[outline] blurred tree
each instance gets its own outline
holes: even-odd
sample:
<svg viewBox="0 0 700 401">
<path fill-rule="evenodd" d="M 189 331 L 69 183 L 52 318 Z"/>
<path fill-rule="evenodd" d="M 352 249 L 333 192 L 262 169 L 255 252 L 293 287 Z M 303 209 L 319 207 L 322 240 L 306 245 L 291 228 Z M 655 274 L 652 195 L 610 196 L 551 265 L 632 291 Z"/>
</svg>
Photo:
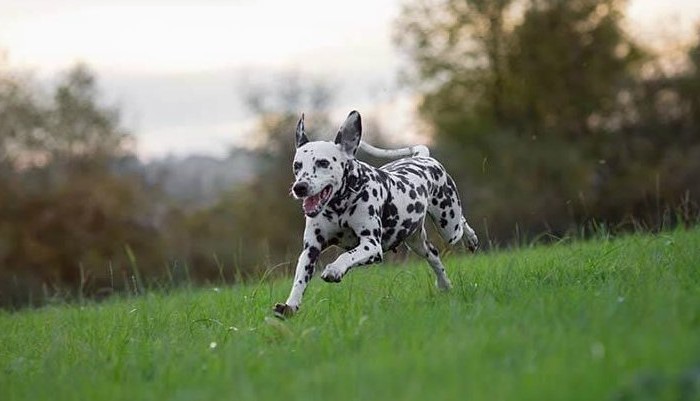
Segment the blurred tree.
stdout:
<svg viewBox="0 0 700 401">
<path fill-rule="evenodd" d="M 53 98 L 53 108 L 49 115 L 45 132 L 50 136 L 38 138 L 40 148 L 50 152 L 54 159 L 95 159 L 99 158 L 112 159 L 131 154 L 133 150 L 133 137 L 121 126 L 119 109 L 98 105 L 98 92 L 93 74 L 83 65 L 78 65 L 72 69 L 54 91 Z"/>
<path fill-rule="evenodd" d="M 577 0 L 564 2 L 555 0 L 536 0 L 525 12 L 522 23 L 513 29 L 513 48 L 507 55 L 510 74 L 508 97 L 508 122 L 525 135 L 553 135 L 568 136 L 573 139 L 589 135 L 599 122 L 610 115 L 616 109 L 616 96 L 632 82 L 636 69 L 645 58 L 644 52 L 621 29 L 622 9 L 627 1 L 615 0 Z"/>
<path fill-rule="evenodd" d="M 107 286 L 110 290 L 124 285 L 123 275 L 131 275 L 132 262 L 124 248 L 129 248 L 147 266 L 158 266 L 160 242 L 152 220 L 154 199 L 141 178 L 123 169 L 123 161 L 131 155 L 132 137 L 121 127 L 118 110 L 101 106 L 94 77 L 83 65 L 69 71 L 48 96 L 34 84 L 30 78 L 3 71 L 0 77 L 0 228 L 0 303 L 27 303 L 27 291 L 33 292 L 36 302 L 45 295 L 43 288 L 55 289 L 64 288 L 75 294 L 79 288 L 83 295 Z"/>
<path fill-rule="evenodd" d="M 700 125 L 700 38 L 700 26 L 697 31 L 695 45 L 688 51 L 689 69 L 686 80 L 683 84 L 684 89 L 681 94 L 688 104 L 690 116 L 692 120 L 690 126 L 695 127 L 696 131 L 688 134 L 687 136 L 693 136 L 693 133 L 696 137 L 700 134 L 697 130 Z"/>
<path fill-rule="evenodd" d="M 0 161 L 6 168 L 14 164 L 15 150 L 24 147 L 27 137 L 32 132 L 43 124 L 42 114 L 34 95 L 31 91 L 25 78 L 6 71 L 0 71 Z"/>
<path fill-rule="evenodd" d="M 462 132 L 466 126 L 478 132 L 481 128 L 481 116 L 486 108 L 490 117 L 500 118 L 504 115 L 505 83 L 508 79 L 506 54 L 510 45 L 510 28 L 512 24 L 514 0 L 415 0 L 404 5 L 396 29 L 395 40 L 398 46 L 408 53 L 413 62 L 413 69 L 408 72 L 408 79 L 422 90 L 424 95 L 421 108 L 424 116 L 435 116 L 430 118 L 440 136 L 456 130 Z"/>
<path fill-rule="evenodd" d="M 679 127 L 693 103 L 689 100 L 682 106 L 681 99 L 698 98 L 690 83 L 675 87 L 670 76 L 655 82 L 640 74 L 655 58 L 639 46 L 621 28 L 625 0 L 412 0 L 405 5 L 397 24 L 395 40 L 413 62 L 407 78 L 422 92 L 421 114 L 434 128 L 437 154 L 444 159 L 473 206 L 471 213 L 483 219 L 491 237 L 510 238 L 516 225 L 523 231 L 561 233 L 588 219 L 618 222 L 630 214 L 644 219 L 642 209 L 650 211 L 648 198 L 657 197 L 656 209 L 677 202 L 682 189 L 692 187 L 687 179 L 675 181 L 661 165 L 649 161 L 667 158 L 688 129 Z M 691 162 L 673 168 L 692 172 Z"/>
<path fill-rule="evenodd" d="M 618 108 L 602 131 L 601 139 L 596 145 L 601 158 L 606 163 L 598 169 L 597 181 L 598 199 L 595 205 L 603 219 L 614 220 L 622 216 L 629 217 L 658 226 L 680 218 L 687 224 L 696 220 L 700 195 L 700 120 L 697 115 L 700 96 L 700 77 L 698 73 L 698 55 L 700 40 L 688 52 L 688 63 L 685 69 L 669 71 L 659 66 L 657 62 L 647 63 L 645 76 L 636 80 L 618 95 Z"/>
<path fill-rule="evenodd" d="M 622 0 L 540 0 L 534 1 L 445 0 L 437 1 L 417 0 L 406 6 L 398 22 L 396 43 L 409 54 L 415 66 L 410 76 L 424 92 L 421 110 L 435 126 L 438 135 L 466 144 L 483 139 L 485 130 L 509 129 L 523 136 L 550 134 L 564 136 L 579 136 L 589 131 L 588 126 L 602 115 L 608 114 L 615 104 L 615 96 L 630 77 L 633 68 L 643 55 L 639 47 L 627 37 L 620 27 Z"/>
<path fill-rule="evenodd" d="M 327 112 L 331 102 L 331 91 L 326 83 L 300 76 L 296 73 L 285 73 L 269 80 L 266 85 L 247 86 L 245 100 L 249 108 L 258 118 L 257 125 L 249 135 L 249 143 L 256 144 L 259 165 L 257 177 L 249 183 L 234 189 L 213 207 L 192 215 L 188 222 L 193 249 L 190 259 L 192 264 L 211 270 L 217 268 L 215 258 L 237 266 L 237 274 L 247 276 L 254 275 L 282 260 L 290 260 L 298 250 L 304 225 L 304 219 L 299 203 L 290 197 L 288 191 L 293 179 L 291 168 L 294 151 L 294 130 L 301 113 L 305 111 L 307 132 L 311 138 L 326 139 L 332 131 Z"/>
<path fill-rule="evenodd" d="M 6 74 L 0 78 L 0 111 L 2 118 L 0 124 L 0 148 L 2 160 L 20 164 L 15 167 L 25 168 L 29 166 L 82 160 L 103 161 L 131 154 L 133 139 L 120 125 L 118 109 L 100 106 L 98 102 L 98 93 L 94 77 L 85 65 L 78 65 L 69 71 L 53 91 L 50 101 L 28 78 Z"/>
</svg>

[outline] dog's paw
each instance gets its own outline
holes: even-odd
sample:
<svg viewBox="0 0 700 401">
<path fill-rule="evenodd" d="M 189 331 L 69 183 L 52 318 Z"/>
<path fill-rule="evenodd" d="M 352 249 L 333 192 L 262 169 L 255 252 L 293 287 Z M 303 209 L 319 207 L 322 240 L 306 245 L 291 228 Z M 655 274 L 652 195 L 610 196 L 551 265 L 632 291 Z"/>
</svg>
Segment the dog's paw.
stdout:
<svg viewBox="0 0 700 401">
<path fill-rule="evenodd" d="M 466 240 L 468 249 L 473 253 L 474 253 L 478 250 L 479 246 L 479 242 L 478 238 L 475 233 L 472 231 L 467 233 Z"/>
<path fill-rule="evenodd" d="M 341 281 L 344 272 L 340 269 L 329 264 L 324 270 L 321 275 L 322 279 L 327 282 L 337 283 Z"/>
<path fill-rule="evenodd" d="M 281 303 L 277 303 L 273 308 L 273 312 L 276 317 L 281 319 L 285 319 L 290 317 L 294 315 L 298 310 L 298 306 L 293 306 Z"/>
<path fill-rule="evenodd" d="M 453 286 L 452 285 L 451 281 L 446 277 L 445 278 L 436 280 L 436 286 L 440 291 L 447 292 L 451 290 Z"/>
</svg>

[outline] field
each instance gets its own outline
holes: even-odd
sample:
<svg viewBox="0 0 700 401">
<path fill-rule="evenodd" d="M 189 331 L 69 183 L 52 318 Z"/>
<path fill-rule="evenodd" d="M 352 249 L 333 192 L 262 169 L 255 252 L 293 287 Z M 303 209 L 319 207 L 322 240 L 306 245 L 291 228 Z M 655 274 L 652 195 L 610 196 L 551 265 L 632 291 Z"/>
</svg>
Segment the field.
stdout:
<svg viewBox="0 0 700 401">
<path fill-rule="evenodd" d="M 533 400 L 632 400 L 645 399 L 700 400 L 700 229 L 652 235 L 635 235 L 495 252 L 478 255 L 454 255 L 444 258 L 455 289 L 447 294 L 436 292 L 429 268 L 421 262 L 353 270 L 339 286 L 313 280 L 300 314 L 284 322 L 270 317 L 270 306 L 286 297 L 290 279 L 265 281 L 252 285 L 149 293 L 143 296 L 114 299 L 98 304 L 60 305 L 12 313 L 0 311 L 0 400 Z"/>
</svg>

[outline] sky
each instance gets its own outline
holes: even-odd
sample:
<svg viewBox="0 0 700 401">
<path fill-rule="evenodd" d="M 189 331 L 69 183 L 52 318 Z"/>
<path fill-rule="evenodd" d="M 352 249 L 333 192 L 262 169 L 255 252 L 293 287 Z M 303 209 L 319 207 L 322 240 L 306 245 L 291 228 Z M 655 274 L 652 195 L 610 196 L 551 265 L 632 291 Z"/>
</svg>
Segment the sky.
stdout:
<svg viewBox="0 0 700 401">
<path fill-rule="evenodd" d="M 232 145 L 245 145 L 255 119 L 241 101 L 248 81 L 263 81 L 284 71 L 294 71 L 300 76 L 323 80 L 332 86 L 334 98 L 331 114 L 340 123 L 349 110 L 354 109 L 377 120 L 383 131 L 399 142 L 414 142 L 422 139 L 414 118 L 416 96 L 398 82 L 397 77 L 405 60 L 392 44 L 393 24 L 403 0 L 356 0 L 349 2 L 317 0 L 0 0 L 0 47 L 11 67 L 27 70 L 40 79 L 49 81 L 78 61 L 87 63 L 97 75 L 105 102 L 117 105 L 123 112 L 124 124 L 137 135 L 139 156 L 146 159 L 194 153 L 223 156 Z M 627 28 L 644 42 L 661 47 L 671 39 L 689 38 L 700 18 L 700 0 L 630 0 Z"/>
</svg>

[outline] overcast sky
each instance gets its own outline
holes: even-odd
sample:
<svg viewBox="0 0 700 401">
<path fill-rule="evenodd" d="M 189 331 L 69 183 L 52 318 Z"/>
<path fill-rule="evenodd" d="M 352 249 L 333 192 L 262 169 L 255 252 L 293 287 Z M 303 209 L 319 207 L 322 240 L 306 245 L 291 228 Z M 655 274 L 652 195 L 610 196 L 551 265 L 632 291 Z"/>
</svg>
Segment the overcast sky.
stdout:
<svg viewBox="0 0 700 401">
<path fill-rule="evenodd" d="M 380 119 L 384 130 L 402 142 L 417 140 L 411 124 L 412 95 L 397 85 L 401 56 L 391 44 L 392 24 L 399 12 L 401 0 L 356 0 L 349 2 L 322 0 L 27 0 L 0 0 L 0 47 L 5 49 L 12 67 L 30 69 L 38 78 L 47 79 L 78 61 L 86 62 L 97 74 L 106 99 L 121 106 L 124 112 L 125 124 L 137 133 L 140 155 L 149 158 L 165 155 L 195 153 L 223 154 L 230 145 L 243 142 L 252 119 L 240 100 L 242 83 L 249 79 L 259 80 L 283 70 L 292 70 L 326 80 L 336 89 L 333 113 L 340 120 L 352 108 Z M 632 0 L 628 12 L 630 29 L 646 41 L 689 35 L 700 16 L 700 0 Z"/>
</svg>

